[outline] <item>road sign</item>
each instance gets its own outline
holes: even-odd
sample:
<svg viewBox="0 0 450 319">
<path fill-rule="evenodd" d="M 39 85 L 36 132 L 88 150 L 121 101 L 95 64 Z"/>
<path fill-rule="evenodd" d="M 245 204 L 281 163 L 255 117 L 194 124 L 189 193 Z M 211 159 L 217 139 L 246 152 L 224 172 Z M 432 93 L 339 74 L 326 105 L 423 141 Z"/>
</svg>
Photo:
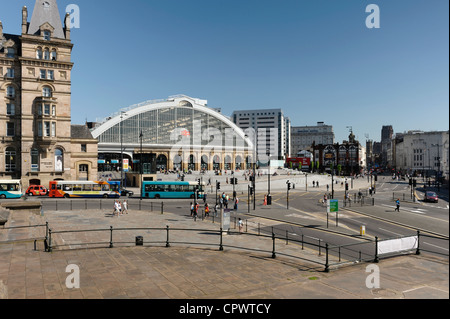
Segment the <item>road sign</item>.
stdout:
<svg viewBox="0 0 450 319">
<path fill-rule="evenodd" d="M 334 199 L 329 199 L 327 203 L 327 212 L 329 213 L 338 212 L 338 200 Z"/>
</svg>

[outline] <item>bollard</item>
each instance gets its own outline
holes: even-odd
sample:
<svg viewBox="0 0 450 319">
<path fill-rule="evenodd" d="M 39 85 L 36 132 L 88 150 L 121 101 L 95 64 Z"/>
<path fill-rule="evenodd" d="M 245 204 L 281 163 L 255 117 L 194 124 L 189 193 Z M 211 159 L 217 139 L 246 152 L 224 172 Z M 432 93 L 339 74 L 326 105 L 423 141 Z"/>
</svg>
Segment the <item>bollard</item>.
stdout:
<svg viewBox="0 0 450 319">
<path fill-rule="evenodd" d="M 364 236 L 365 234 L 365 226 L 360 226 L 360 236 Z"/>
<path fill-rule="evenodd" d="M 325 268 L 325 272 L 329 272 L 329 252 L 328 254 L 329 247 L 327 242 L 325 246 L 326 250 L 326 255 Z"/>
<path fill-rule="evenodd" d="M 161 214 L 163 214 L 164 204 L 164 202 L 161 202 Z"/>
</svg>

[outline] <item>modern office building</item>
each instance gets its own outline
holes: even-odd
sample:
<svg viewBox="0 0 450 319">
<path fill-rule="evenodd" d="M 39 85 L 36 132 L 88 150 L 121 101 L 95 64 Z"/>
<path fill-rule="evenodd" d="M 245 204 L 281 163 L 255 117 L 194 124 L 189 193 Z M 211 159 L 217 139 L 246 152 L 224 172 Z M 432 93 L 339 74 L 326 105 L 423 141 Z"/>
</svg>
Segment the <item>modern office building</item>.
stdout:
<svg viewBox="0 0 450 319">
<path fill-rule="evenodd" d="M 74 65 L 71 61 L 71 56 L 73 45 L 70 38 L 69 15 L 66 15 L 64 28 L 61 22 L 56 0 L 36 1 L 30 23 L 28 21 L 28 8 L 22 7 L 22 33 L 18 35 L 4 33 L 4 27 L 0 21 L 0 179 L 21 179 L 24 188 L 31 184 L 39 184 L 48 185 L 49 181 L 57 179 L 68 180 L 96 177 L 97 173 L 96 142 L 85 128 L 71 126 L 71 72 Z M 0 10 L 0 20 L 2 14 L 8 14 Z"/>
<path fill-rule="evenodd" d="M 312 147 L 313 143 L 326 145 L 329 144 L 334 144 L 334 140 L 335 136 L 331 125 L 325 125 L 324 122 L 317 122 L 317 126 L 293 126 L 291 129 L 291 145 L 292 147 L 291 152 L 292 156 L 295 156 L 302 151 L 312 151 Z"/>
<path fill-rule="evenodd" d="M 98 139 L 98 166 L 99 172 L 118 171 L 123 169 L 128 171 L 129 185 L 137 185 L 139 180 L 138 174 L 151 175 L 158 171 L 173 170 L 183 171 L 190 170 L 194 171 L 207 170 L 235 170 L 251 168 L 253 149 L 253 145 L 242 130 L 215 109 L 207 107 L 207 101 L 182 95 L 176 95 L 163 100 L 156 100 L 144 102 L 119 111 L 111 116 L 92 125 L 92 136 Z"/>
<path fill-rule="evenodd" d="M 281 109 L 260 109 L 258 110 L 241 110 L 233 112 L 232 117 L 232 121 L 240 128 L 245 131 L 250 132 L 254 130 L 255 134 L 249 134 L 255 141 L 257 155 L 260 163 L 264 165 L 267 161 L 267 152 L 270 151 L 270 160 L 284 160 L 291 155 L 291 143 L 290 139 L 291 123 L 288 117 L 285 117 Z"/>
</svg>

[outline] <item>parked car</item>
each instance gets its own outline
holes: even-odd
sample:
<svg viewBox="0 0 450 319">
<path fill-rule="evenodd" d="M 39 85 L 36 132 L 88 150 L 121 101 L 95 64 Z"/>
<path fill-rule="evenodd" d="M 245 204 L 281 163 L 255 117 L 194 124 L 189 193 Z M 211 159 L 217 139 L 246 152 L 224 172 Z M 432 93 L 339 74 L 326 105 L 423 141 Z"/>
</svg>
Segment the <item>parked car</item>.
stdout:
<svg viewBox="0 0 450 319">
<path fill-rule="evenodd" d="M 134 192 L 126 189 L 122 189 L 121 192 L 121 196 L 123 196 L 130 197 L 134 195 Z"/>
<path fill-rule="evenodd" d="M 435 192 L 427 191 L 425 194 L 424 201 L 430 202 L 434 202 L 437 203 L 438 201 L 438 197 L 436 193 Z"/>
<path fill-rule="evenodd" d="M 29 186 L 25 193 L 26 195 L 31 196 L 43 196 L 48 195 L 48 189 L 45 187 L 41 185 L 33 185 Z"/>
</svg>

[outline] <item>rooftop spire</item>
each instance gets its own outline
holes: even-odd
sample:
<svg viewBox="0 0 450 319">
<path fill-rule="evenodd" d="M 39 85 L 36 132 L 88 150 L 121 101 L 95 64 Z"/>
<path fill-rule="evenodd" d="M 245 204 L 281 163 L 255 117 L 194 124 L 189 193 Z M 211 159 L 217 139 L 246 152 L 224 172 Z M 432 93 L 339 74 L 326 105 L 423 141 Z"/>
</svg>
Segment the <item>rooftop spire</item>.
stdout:
<svg viewBox="0 0 450 319">
<path fill-rule="evenodd" d="M 28 34 L 33 35 L 40 35 L 40 28 L 43 24 L 48 23 L 54 28 L 52 37 L 61 39 L 65 39 L 65 37 L 59 12 L 56 0 L 36 0 L 35 6 L 33 12 L 30 24 L 28 30 Z"/>
</svg>

